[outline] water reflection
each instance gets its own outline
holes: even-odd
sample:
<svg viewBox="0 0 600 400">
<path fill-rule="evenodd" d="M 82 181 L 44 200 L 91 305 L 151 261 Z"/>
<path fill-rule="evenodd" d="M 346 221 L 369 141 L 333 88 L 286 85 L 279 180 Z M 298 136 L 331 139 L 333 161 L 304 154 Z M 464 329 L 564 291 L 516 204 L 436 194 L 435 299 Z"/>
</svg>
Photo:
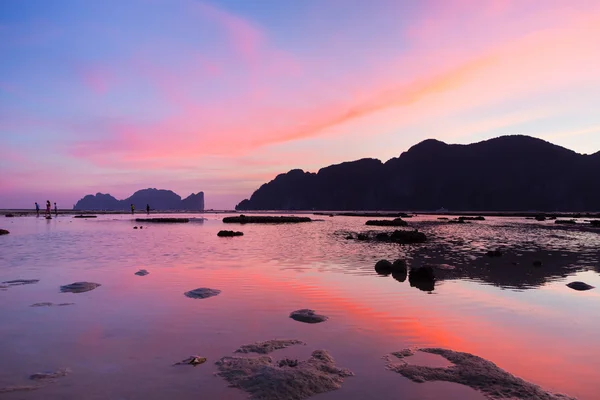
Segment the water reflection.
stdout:
<svg viewBox="0 0 600 400">
<path fill-rule="evenodd" d="M 340 390 L 321 396 L 330 399 L 365 398 L 393 399 L 400 393 L 408 398 L 466 398 L 473 393 L 450 394 L 445 387 L 412 384 L 385 370 L 380 356 L 407 346 L 444 347 L 477 354 L 528 380 L 554 390 L 589 399 L 599 392 L 600 348 L 596 342 L 600 324 L 596 314 L 600 301 L 597 290 L 581 293 L 566 288 L 563 277 L 569 274 L 600 288 L 600 279 L 594 269 L 598 267 L 599 234 L 592 232 L 548 229 L 526 221 L 508 219 L 450 225 L 426 218 L 412 218 L 410 223 L 431 237 L 424 245 L 406 246 L 348 240 L 335 232 L 364 230 L 364 219 L 339 217 L 300 226 L 244 226 L 241 240 L 221 240 L 215 235 L 223 228 L 219 216 L 206 215 L 204 223 L 173 226 L 144 225 L 144 230 L 133 230 L 130 218 L 99 217 L 98 221 L 73 221 L 63 217 L 51 225 L 31 217 L 19 220 L 0 244 L 0 281 L 15 279 L 41 279 L 34 285 L 14 287 L 0 293 L 0 312 L 0 352 L 3 356 L 0 382 L 14 383 L 34 372 L 70 366 L 78 377 L 42 392 L 18 394 L 24 399 L 77 397 L 114 398 L 131 397 L 164 398 L 165 390 L 179 398 L 195 398 L 200 387 L 207 398 L 247 398 L 215 377 L 212 362 L 246 343 L 277 338 L 296 338 L 309 344 L 302 354 L 281 352 L 286 356 L 305 359 L 312 349 L 326 348 L 339 363 L 357 373 Z M 432 265 L 436 278 L 433 287 L 413 287 L 405 272 L 395 272 L 384 278 L 376 276 L 375 263 L 381 259 L 406 259 L 409 269 Z M 329 321 L 316 325 L 300 324 L 288 318 L 290 311 L 307 307 L 330 317 Z M 103 284 L 94 291 L 74 295 L 59 293 L 59 285 L 84 280 Z M 182 293 L 198 287 L 216 288 L 223 292 L 208 300 L 189 301 Z M 196 368 L 173 370 L 171 364 L 192 354 L 208 357 L 209 362 Z M 31 303 L 44 302 L 76 302 L 70 307 L 30 308 Z M 486 250 L 502 248 L 502 258 L 486 258 Z M 133 273 L 143 267 L 152 273 L 142 279 Z M 542 267 L 533 267 L 534 260 L 542 261 Z M 437 295 L 424 295 L 423 288 Z"/>
</svg>

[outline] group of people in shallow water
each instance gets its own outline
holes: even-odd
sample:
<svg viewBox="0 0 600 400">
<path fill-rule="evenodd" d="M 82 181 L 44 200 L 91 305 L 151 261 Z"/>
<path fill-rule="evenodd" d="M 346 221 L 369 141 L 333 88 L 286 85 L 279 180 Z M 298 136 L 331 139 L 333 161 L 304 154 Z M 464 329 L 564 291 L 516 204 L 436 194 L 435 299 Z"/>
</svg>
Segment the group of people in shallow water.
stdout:
<svg viewBox="0 0 600 400">
<path fill-rule="evenodd" d="M 51 219 L 52 207 L 51 202 L 47 199 L 46 206 L 46 212 L 45 214 L 46 218 L 50 217 Z M 40 215 L 40 208 L 39 203 L 35 202 L 36 213 L 39 218 Z M 58 211 L 56 202 L 54 202 L 54 211 L 56 217 L 58 215 Z M 133 215 L 135 212 L 135 208 L 134 204 L 131 204 L 131 214 Z M 149 215 L 150 213 L 150 208 L 149 204 L 147 204 L 146 209 L 147 214 Z"/>
<path fill-rule="evenodd" d="M 46 218 L 51 218 L 52 208 L 51 202 L 47 199 L 46 206 L 46 212 L 45 214 Z M 40 212 L 40 208 L 39 203 L 35 202 L 36 213 L 39 218 Z M 56 202 L 54 202 L 54 211 L 56 217 L 58 215 L 58 211 Z"/>
<path fill-rule="evenodd" d="M 135 211 L 135 205 L 133 204 L 131 204 L 131 214 L 134 215 Z M 148 216 L 150 213 L 150 208 L 149 204 L 146 205 L 146 210 Z"/>
</svg>

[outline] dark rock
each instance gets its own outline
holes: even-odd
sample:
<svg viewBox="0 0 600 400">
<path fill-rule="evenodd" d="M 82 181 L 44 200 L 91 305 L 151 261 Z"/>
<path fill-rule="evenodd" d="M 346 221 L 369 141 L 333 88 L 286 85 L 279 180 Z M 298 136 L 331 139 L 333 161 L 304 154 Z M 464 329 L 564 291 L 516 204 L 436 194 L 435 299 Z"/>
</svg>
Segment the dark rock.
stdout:
<svg viewBox="0 0 600 400">
<path fill-rule="evenodd" d="M 189 218 L 177 218 L 171 217 L 169 218 L 136 218 L 135 221 L 138 222 L 159 223 L 187 223 L 189 222 Z"/>
<path fill-rule="evenodd" d="M 458 220 L 463 221 L 485 221 L 485 218 L 482 216 L 477 216 L 473 217 L 469 216 L 462 216 L 458 218 Z"/>
<path fill-rule="evenodd" d="M 375 270 L 378 274 L 383 275 L 389 275 L 392 271 L 392 264 L 390 261 L 386 260 L 379 260 L 375 265 Z"/>
<path fill-rule="evenodd" d="M 537 400 L 576 400 L 573 398 L 548 392 L 536 385 L 525 381 L 501 369 L 493 363 L 482 358 L 467 353 L 457 352 L 451 350 L 436 348 L 423 348 L 416 351 L 439 355 L 450 361 L 453 365 L 449 367 L 432 367 L 409 364 L 403 359 L 414 354 L 414 350 L 408 349 L 404 351 L 393 353 L 385 357 L 387 361 L 387 369 L 399 373 L 405 377 L 419 383 L 438 381 L 450 382 L 468 386 L 480 392 L 487 398 L 491 400 L 510 399 Z"/>
<path fill-rule="evenodd" d="M 346 236 L 347 241 L 348 240 L 351 240 L 355 238 L 350 234 Z"/>
<path fill-rule="evenodd" d="M 300 361 L 286 359 L 276 362 L 270 356 L 248 357 L 223 357 L 216 363 L 219 371 L 217 375 L 221 376 L 233 387 L 241 389 L 248 393 L 254 400 L 302 400 L 317 394 L 339 389 L 345 377 L 354 376 L 351 371 L 337 367 L 333 359 L 326 350 L 318 350 L 313 352 L 309 359 Z"/>
<path fill-rule="evenodd" d="M 134 273 L 135 275 L 140 276 L 145 276 L 149 274 L 149 272 L 148 271 L 144 269 L 140 269 L 140 270 Z"/>
<path fill-rule="evenodd" d="M 359 233 L 357 236 L 357 240 L 364 241 L 369 240 L 369 236 L 367 234 Z"/>
<path fill-rule="evenodd" d="M 289 359 L 285 358 L 287 359 L 283 359 L 278 362 L 278 366 L 281 368 L 282 367 L 297 367 L 298 365 L 298 361 L 297 359 L 293 360 Z"/>
<path fill-rule="evenodd" d="M 543 265 L 542 261 L 538 260 L 536 260 L 533 262 L 533 266 L 536 267 L 541 267 Z"/>
<path fill-rule="evenodd" d="M 592 227 L 600 227 L 600 220 L 593 220 L 589 222 Z"/>
<path fill-rule="evenodd" d="M 203 299 L 211 297 L 216 296 L 221 293 L 221 291 L 216 289 L 204 288 L 199 288 L 184 293 L 186 297 L 197 299 Z"/>
<path fill-rule="evenodd" d="M 243 236 L 243 232 L 227 230 L 222 230 L 218 232 L 217 236 L 222 237 L 226 237 Z"/>
<path fill-rule="evenodd" d="M 38 280 L 40 279 L 31 279 L 27 280 L 21 279 L 17 279 L 19 280 L 15 280 L 5 281 L 1 283 L 7 284 L 11 286 L 25 285 L 28 284 L 34 284 L 40 281 Z"/>
<path fill-rule="evenodd" d="M 465 224 L 466 222 L 465 220 L 461 219 L 453 219 L 448 221 L 449 224 Z"/>
<path fill-rule="evenodd" d="M 10 233 L 9 231 L 4 229 L 0 229 L 0 235 L 6 235 Z"/>
<path fill-rule="evenodd" d="M 392 265 L 392 272 L 406 272 L 407 270 L 407 265 L 406 261 L 401 259 L 398 259 L 394 261 Z"/>
<path fill-rule="evenodd" d="M 578 281 L 574 281 L 574 282 L 569 283 L 565 286 L 567 286 L 572 289 L 579 291 L 585 291 L 589 290 L 594 289 L 594 286 L 592 286 L 583 282 Z"/>
<path fill-rule="evenodd" d="M 314 310 L 308 309 L 302 309 L 294 311 L 290 314 L 290 318 L 300 322 L 311 323 L 318 323 L 323 322 L 328 320 L 327 316 L 316 314 Z"/>
<path fill-rule="evenodd" d="M 36 303 L 31 305 L 30 307 L 45 307 L 60 306 L 64 306 L 73 305 L 76 303 L 60 303 L 56 304 L 51 302 L 44 302 L 40 303 Z"/>
<path fill-rule="evenodd" d="M 555 224 L 565 224 L 572 225 L 578 223 L 574 220 L 557 220 L 559 219 L 555 220 Z"/>
<path fill-rule="evenodd" d="M 75 218 L 80 219 L 91 218 L 97 218 L 97 216 L 95 215 L 76 215 L 72 217 Z"/>
<path fill-rule="evenodd" d="M 378 240 L 385 241 L 389 240 L 390 237 L 388 233 L 384 232 L 380 232 L 375 235 L 375 239 Z"/>
<path fill-rule="evenodd" d="M 502 252 L 499 250 L 491 250 L 486 253 L 486 256 L 493 258 L 497 257 L 501 257 L 502 256 Z"/>
<path fill-rule="evenodd" d="M 58 370 L 54 372 L 47 372 L 37 373 L 30 375 L 30 379 L 33 380 L 39 381 L 44 380 L 50 380 L 58 378 L 67 376 L 71 371 L 67 368 L 63 368 Z"/>
<path fill-rule="evenodd" d="M 392 278 L 398 281 L 399 282 L 405 282 L 407 277 L 407 270 L 403 270 L 405 271 L 396 271 L 392 272 Z"/>
<path fill-rule="evenodd" d="M 538 215 L 540 216 L 536 216 L 535 219 L 535 220 L 540 221 L 545 221 L 546 219 L 547 218 L 543 215 Z"/>
<path fill-rule="evenodd" d="M 60 288 L 61 292 L 81 293 L 85 292 L 90 291 L 102 285 L 99 284 L 90 282 L 76 282 L 71 284 L 62 286 Z"/>
<path fill-rule="evenodd" d="M 411 268 L 408 276 L 409 282 L 412 287 L 416 287 L 423 291 L 433 291 L 435 286 L 435 277 L 433 269 L 431 266 L 424 266 L 416 268 Z"/>
<path fill-rule="evenodd" d="M 138 226 L 134 226 L 133 229 L 138 229 Z"/>
<path fill-rule="evenodd" d="M 15 216 L 16 215 L 12 214 L 8 213 L 10 214 L 5 214 L 5 217 L 11 218 Z"/>
<path fill-rule="evenodd" d="M 306 217 L 286 216 L 249 216 L 241 215 L 234 217 L 227 217 L 223 218 L 223 223 L 238 223 L 242 224 L 249 223 L 281 224 L 282 223 L 292 223 L 313 222 L 310 218 Z"/>
<path fill-rule="evenodd" d="M 427 239 L 425 234 L 416 230 L 411 231 L 401 230 L 395 230 L 390 236 L 390 240 L 396 243 L 404 244 L 408 244 L 421 243 L 425 242 Z"/>
<path fill-rule="evenodd" d="M 447 217 L 439 217 L 436 219 L 440 220 L 444 220 L 446 221 L 450 218 Z"/>
<path fill-rule="evenodd" d="M 295 345 L 305 345 L 305 343 L 299 340 L 292 339 L 286 340 L 274 339 L 276 340 L 263 341 L 245 345 L 242 346 L 235 351 L 235 353 L 249 353 L 268 354 L 276 350 L 286 348 Z"/>
<path fill-rule="evenodd" d="M 402 219 L 401 218 L 397 218 L 393 220 L 370 220 L 366 221 L 365 225 L 376 226 L 390 226 L 403 227 L 408 225 L 408 223 Z"/>
<path fill-rule="evenodd" d="M 195 367 L 196 366 L 204 363 L 208 360 L 204 357 L 202 357 L 195 355 L 194 355 L 174 364 L 175 365 L 191 365 Z"/>
</svg>

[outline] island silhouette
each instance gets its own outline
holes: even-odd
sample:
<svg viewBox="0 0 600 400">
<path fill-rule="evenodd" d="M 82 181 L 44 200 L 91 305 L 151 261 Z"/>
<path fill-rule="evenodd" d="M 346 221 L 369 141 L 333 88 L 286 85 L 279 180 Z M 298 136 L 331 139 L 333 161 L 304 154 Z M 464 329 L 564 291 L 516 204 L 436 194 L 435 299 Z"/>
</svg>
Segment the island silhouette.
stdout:
<svg viewBox="0 0 600 400">
<path fill-rule="evenodd" d="M 242 201 L 236 206 L 237 210 L 421 210 L 433 211 L 441 209 L 453 211 L 600 211 L 600 186 L 596 184 L 600 172 L 600 152 L 590 155 L 583 155 L 540 139 L 521 135 L 510 135 L 467 145 L 449 144 L 431 139 L 421 142 L 400 155 L 385 162 L 369 158 L 328 166 L 314 173 L 297 169 L 281 174 L 255 191 L 250 198 Z"/>
</svg>

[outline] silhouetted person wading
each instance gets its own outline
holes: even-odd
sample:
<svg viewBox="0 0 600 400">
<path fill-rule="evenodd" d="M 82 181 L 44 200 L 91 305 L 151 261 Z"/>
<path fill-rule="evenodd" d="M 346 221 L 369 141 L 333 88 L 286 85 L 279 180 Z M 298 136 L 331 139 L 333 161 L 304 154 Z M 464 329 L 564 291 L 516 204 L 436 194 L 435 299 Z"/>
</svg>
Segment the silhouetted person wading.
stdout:
<svg viewBox="0 0 600 400">
<path fill-rule="evenodd" d="M 131 214 L 134 215 L 135 208 L 134 204 L 131 204 Z"/>
<path fill-rule="evenodd" d="M 147 215 L 151 214 L 150 213 L 150 207 L 148 203 L 146 207 Z"/>
</svg>

